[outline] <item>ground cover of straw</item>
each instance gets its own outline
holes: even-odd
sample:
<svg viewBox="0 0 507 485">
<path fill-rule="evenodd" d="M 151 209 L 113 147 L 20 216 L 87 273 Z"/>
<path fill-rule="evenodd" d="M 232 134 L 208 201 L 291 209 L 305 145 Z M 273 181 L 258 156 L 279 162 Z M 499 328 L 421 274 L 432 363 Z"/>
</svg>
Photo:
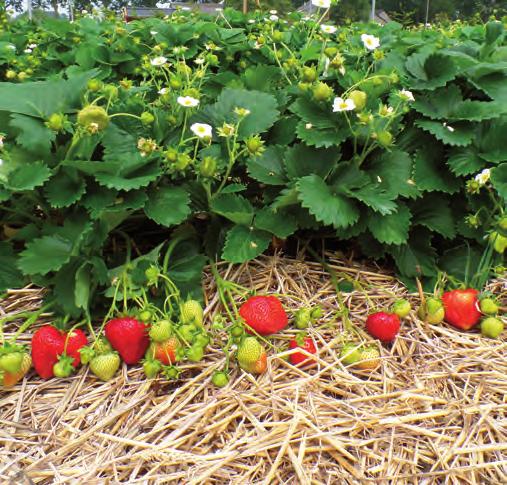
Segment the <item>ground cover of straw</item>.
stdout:
<svg viewBox="0 0 507 485">
<path fill-rule="evenodd" d="M 235 369 L 229 386 L 218 390 L 210 384 L 210 375 L 223 364 L 223 354 L 213 347 L 204 363 L 184 366 L 183 378 L 177 382 L 158 380 L 147 381 L 139 368 L 124 368 L 111 383 L 100 383 L 84 370 L 69 379 L 42 382 L 32 373 L 12 391 L 0 391 L 0 483 L 102 483 L 282 484 L 431 483 L 482 484 L 507 483 L 507 339 L 486 340 L 477 333 L 462 333 L 445 326 L 428 326 L 412 314 L 405 323 L 394 346 L 382 346 L 382 364 L 375 372 L 359 371 L 344 367 L 339 360 L 339 346 L 343 336 L 343 320 L 336 315 L 337 297 L 328 274 L 319 265 L 278 257 L 266 257 L 242 266 L 220 266 L 227 278 L 262 292 L 286 293 L 284 304 L 290 309 L 305 304 L 319 303 L 325 308 L 325 317 L 310 331 L 320 349 L 317 365 L 308 369 L 293 367 L 284 360 L 283 346 L 295 332 L 289 328 L 273 341 L 283 350 L 270 352 L 268 372 L 256 378 Z M 393 277 L 377 269 L 332 259 L 333 270 L 357 281 L 365 291 L 357 290 L 343 296 L 353 322 L 361 329 L 368 312 L 406 294 L 404 287 Z M 0 312 L 6 314 L 37 307 L 41 293 L 35 289 L 13 291 L 0 305 Z M 206 313 L 210 317 L 220 309 L 211 277 L 205 277 Z M 490 287 L 506 301 L 506 281 L 495 281 Z M 7 337 L 16 326 L 7 325 Z M 417 305 L 418 295 L 410 295 Z"/>
</svg>

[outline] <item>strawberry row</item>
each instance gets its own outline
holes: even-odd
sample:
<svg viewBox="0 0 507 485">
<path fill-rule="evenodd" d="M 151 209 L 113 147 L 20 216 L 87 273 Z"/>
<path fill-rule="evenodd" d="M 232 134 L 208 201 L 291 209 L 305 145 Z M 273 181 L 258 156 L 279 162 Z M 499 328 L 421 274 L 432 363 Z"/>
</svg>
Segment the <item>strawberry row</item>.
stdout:
<svg viewBox="0 0 507 485">
<path fill-rule="evenodd" d="M 204 313 L 201 304 L 193 299 L 181 303 L 178 322 L 167 319 L 156 319 L 149 308 L 140 309 L 135 316 L 119 316 L 108 321 L 91 343 L 83 330 L 74 328 L 67 332 L 53 325 L 44 325 L 33 334 L 30 354 L 22 345 L 6 342 L 0 349 L 0 383 L 5 387 L 12 387 L 24 377 L 32 366 L 42 379 L 69 377 L 80 364 L 87 365 L 95 376 L 104 381 L 112 379 L 123 361 L 128 365 L 142 364 L 147 378 L 154 378 L 160 374 L 169 379 L 179 378 L 179 371 L 175 364 L 184 360 L 195 362 L 201 361 L 208 346 L 217 332 L 225 331 L 229 338 L 223 349 L 227 358 L 225 368 L 214 373 L 211 381 L 220 388 L 228 384 L 230 351 L 234 349 L 238 366 L 249 373 L 260 374 L 267 369 L 267 353 L 264 344 L 271 345 L 266 338 L 287 328 L 290 320 L 278 296 L 250 296 L 241 306 L 231 325 L 225 326 L 227 319 L 221 316 L 216 318 L 208 332 L 203 325 Z M 431 324 L 446 322 L 459 330 L 469 330 L 479 324 L 484 336 L 497 338 L 504 329 L 503 321 L 497 317 L 499 307 L 496 301 L 488 295 L 480 299 L 478 291 L 470 288 L 445 292 L 441 297 L 424 298 L 418 312 L 420 318 Z M 314 340 L 303 331 L 322 317 L 323 310 L 317 306 L 312 308 L 301 308 L 294 313 L 294 326 L 302 331 L 289 341 L 289 360 L 294 365 L 314 364 L 317 350 Z M 409 315 L 412 309 L 410 303 L 403 299 L 395 302 L 390 311 L 381 311 L 370 314 L 366 321 L 365 329 L 373 337 L 384 343 L 393 342 L 400 330 L 401 320 Z M 376 346 L 345 342 L 339 355 L 345 365 L 354 365 L 361 369 L 375 369 L 379 364 L 380 353 Z"/>
</svg>

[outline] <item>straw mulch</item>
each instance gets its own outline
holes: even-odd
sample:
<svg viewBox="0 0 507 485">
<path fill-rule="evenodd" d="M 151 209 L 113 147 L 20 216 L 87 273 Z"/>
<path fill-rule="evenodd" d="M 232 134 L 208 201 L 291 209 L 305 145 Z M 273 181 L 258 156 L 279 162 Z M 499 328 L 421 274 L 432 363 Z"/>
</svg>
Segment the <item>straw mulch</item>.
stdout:
<svg viewBox="0 0 507 485">
<path fill-rule="evenodd" d="M 301 303 L 323 305 L 326 315 L 310 332 L 321 350 L 317 364 L 311 368 L 297 368 L 287 363 L 285 345 L 294 332 L 290 327 L 273 341 L 279 352 L 271 349 L 267 373 L 257 378 L 235 369 L 230 383 L 224 390 L 212 387 L 209 375 L 223 364 L 223 354 L 214 349 L 202 365 L 186 365 L 180 381 L 146 380 L 139 368 L 124 369 L 111 383 L 100 383 L 84 370 L 69 379 L 41 382 L 32 372 L 18 388 L 0 394 L 0 483 L 11 483 L 148 484 L 171 483 L 198 484 L 494 484 L 507 483 L 507 341 L 484 339 L 477 332 L 463 333 L 446 326 L 429 326 L 417 319 L 414 312 L 406 321 L 394 346 L 382 346 L 382 364 L 375 372 L 359 371 L 343 366 L 338 356 L 343 336 L 343 318 L 338 313 L 338 298 L 328 275 L 320 265 L 277 257 L 263 258 L 242 267 L 220 266 L 229 279 L 263 292 L 284 292 L 286 308 L 296 309 Z M 331 264 L 340 276 L 356 280 L 356 290 L 342 296 L 354 324 L 361 329 L 368 312 L 405 294 L 405 288 L 391 276 L 379 270 L 333 259 Z M 39 291 L 28 289 L 14 292 L 0 304 L 0 312 L 11 313 L 38 305 Z M 208 316 L 220 310 L 210 276 L 205 277 Z M 498 280 L 491 286 L 505 301 L 506 283 Z M 369 338 L 361 330 L 356 340 Z M 7 336 L 16 327 L 7 325 Z"/>
</svg>

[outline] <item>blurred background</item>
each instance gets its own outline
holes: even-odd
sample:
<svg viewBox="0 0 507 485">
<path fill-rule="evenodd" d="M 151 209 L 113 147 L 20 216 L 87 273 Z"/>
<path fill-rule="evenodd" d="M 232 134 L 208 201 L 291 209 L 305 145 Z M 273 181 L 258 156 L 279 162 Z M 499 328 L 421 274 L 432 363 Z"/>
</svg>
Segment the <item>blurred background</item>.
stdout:
<svg viewBox="0 0 507 485">
<path fill-rule="evenodd" d="M 385 18 L 394 20 L 406 25 L 429 22 L 441 22 L 461 20 L 482 22 L 493 16 L 499 18 L 507 14 L 507 0 L 341 0 L 333 6 L 330 15 L 331 19 L 341 23 L 367 20 L 371 17 L 373 12 L 381 19 Z M 160 0 L 97 0 L 93 2 L 82 0 L 5 0 L 5 7 L 20 13 L 26 12 L 30 7 L 34 13 L 42 13 L 57 16 L 68 16 L 71 9 L 79 11 L 85 10 L 89 11 L 95 8 L 104 8 L 120 12 L 126 7 L 168 8 L 172 2 L 161 3 Z M 290 12 L 297 9 L 311 10 L 311 1 L 305 4 L 305 0 L 260 0 L 260 8 L 265 9 L 276 9 L 281 14 Z M 202 0 L 195 2 L 184 2 L 188 4 L 195 3 L 220 3 L 225 7 L 231 7 L 242 9 L 246 4 L 249 10 L 257 9 L 257 2 L 253 0 L 218 0 L 212 1 Z"/>
</svg>

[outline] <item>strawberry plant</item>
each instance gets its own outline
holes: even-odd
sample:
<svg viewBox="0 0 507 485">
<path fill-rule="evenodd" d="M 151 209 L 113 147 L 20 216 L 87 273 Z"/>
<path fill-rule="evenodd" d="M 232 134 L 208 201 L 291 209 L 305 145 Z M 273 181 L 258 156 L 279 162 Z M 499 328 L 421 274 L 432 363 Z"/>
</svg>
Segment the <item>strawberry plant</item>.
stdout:
<svg viewBox="0 0 507 485">
<path fill-rule="evenodd" d="M 404 280 L 434 280 L 439 268 L 465 281 L 481 264 L 481 253 L 489 251 L 488 261 L 500 270 L 506 243 L 505 203 L 507 182 L 505 35 L 502 23 L 405 30 L 399 24 L 334 26 L 320 24 L 325 15 L 307 19 L 298 14 L 266 19 L 259 12 L 247 17 L 231 9 L 214 18 L 182 11 L 167 19 L 153 18 L 126 24 L 109 15 L 101 21 L 83 17 L 75 21 L 10 19 L 0 35 L 0 290 L 29 281 L 50 288 L 55 311 L 89 321 L 92 310 L 101 311 L 108 300 L 136 299 L 140 323 L 152 324 L 145 296 L 147 286 L 167 285 L 159 275 L 168 275 L 186 326 L 178 329 L 187 358 L 198 361 L 205 346 L 194 344 L 202 316 L 190 302 L 199 297 L 201 271 L 208 257 L 238 263 L 260 256 L 273 242 L 291 237 L 322 238 L 331 246 L 350 244 L 367 256 L 392 262 Z M 117 278 L 128 278 L 128 284 L 114 294 Z M 149 343 L 138 348 L 136 360 L 142 357 Z M 301 329 L 311 320 L 298 316 Z M 174 297 L 169 306 L 176 312 Z"/>
</svg>

